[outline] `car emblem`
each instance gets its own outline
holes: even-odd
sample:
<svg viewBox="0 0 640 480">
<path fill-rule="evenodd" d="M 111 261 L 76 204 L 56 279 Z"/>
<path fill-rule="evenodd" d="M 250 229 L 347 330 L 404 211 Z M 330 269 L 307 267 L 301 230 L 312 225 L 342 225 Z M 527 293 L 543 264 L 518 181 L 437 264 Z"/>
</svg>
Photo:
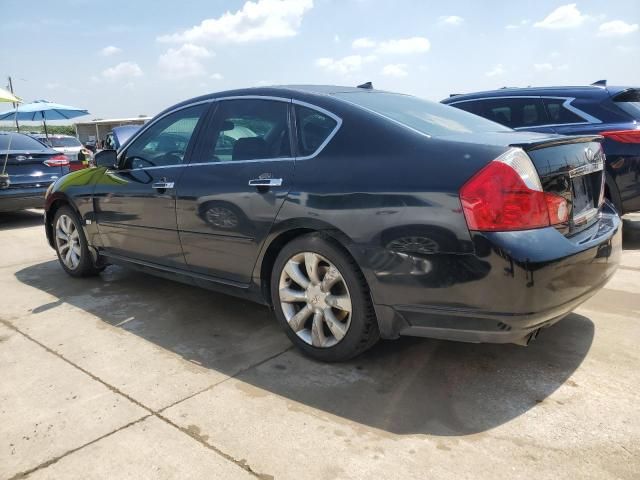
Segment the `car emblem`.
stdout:
<svg viewBox="0 0 640 480">
<path fill-rule="evenodd" d="M 592 149 L 590 148 L 586 148 L 585 150 L 585 154 L 586 158 L 589 163 L 593 162 L 595 155 Z"/>
<path fill-rule="evenodd" d="M 23 161 L 27 160 L 27 156 L 23 155 L 19 155 L 15 157 L 17 161 Z"/>
</svg>

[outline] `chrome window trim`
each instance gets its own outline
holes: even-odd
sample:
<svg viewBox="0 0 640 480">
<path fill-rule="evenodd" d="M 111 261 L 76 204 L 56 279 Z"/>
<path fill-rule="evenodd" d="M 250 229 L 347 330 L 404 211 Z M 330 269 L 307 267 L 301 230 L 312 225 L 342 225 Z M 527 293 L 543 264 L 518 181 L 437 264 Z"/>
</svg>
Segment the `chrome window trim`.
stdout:
<svg viewBox="0 0 640 480">
<path fill-rule="evenodd" d="M 295 157 L 284 157 L 240 160 L 223 162 L 204 162 L 184 163 L 168 165 L 116 170 L 119 172 L 124 172 L 154 170 L 169 168 L 195 166 L 218 165 L 248 163 L 279 161 L 285 161 L 306 160 L 314 158 L 321 152 L 337 133 L 341 127 L 343 122 L 339 116 L 323 108 L 313 104 L 290 98 L 272 96 L 256 95 L 238 95 L 224 97 L 214 98 L 188 104 L 167 112 L 161 116 L 145 125 L 144 129 L 138 132 L 128 141 L 126 145 L 132 142 L 152 125 L 168 115 L 186 108 L 198 105 L 204 103 L 212 103 L 217 101 L 236 100 L 265 100 L 278 101 L 300 105 L 315 110 L 328 116 L 336 121 L 336 125 L 332 131 L 316 150 L 313 154 L 305 156 Z"/>
<path fill-rule="evenodd" d="M 508 96 L 502 96 L 486 97 L 470 99 L 464 99 L 448 103 L 445 105 L 453 105 L 461 103 L 482 101 L 487 100 L 512 99 L 549 99 L 564 100 L 562 106 L 585 120 L 584 122 L 578 122 L 554 124 L 548 123 L 526 127 L 517 127 L 512 129 L 517 130 L 538 127 L 574 125 L 600 124 L 602 121 L 595 117 L 579 109 L 570 103 L 577 98 L 571 97 L 541 95 L 537 96 L 531 95 L 524 95 L 520 96 L 516 95 L 510 95 Z"/>
<path fill-rule="evenodd" d="M 266 100 L 279 101 L 287 103 L 292 103 L 292 99 L 283 97 L 272 96 L 254 95 L 234 95 L 236 96 L 217 97 L 214 101 L 235 100 L 244 100 L 242 99 L 251 100 Z"/>
<path fill-rule="evenodd" d="M 343 122 L 341 118 L 335 114 L 323 108 L 300 100 L 292 99 L 292 103 L 307 108 L 311 109 L 328 116 L 336 121 L 336 125 L 332 131 L 327 137 L 312 154 L 304 156 L 295 157 L 296 160 L 308 160 L 317 156 L 335 136 L 341 127 Z M 296 136 L 297 138 L 297 131 Z"/>
</svg>

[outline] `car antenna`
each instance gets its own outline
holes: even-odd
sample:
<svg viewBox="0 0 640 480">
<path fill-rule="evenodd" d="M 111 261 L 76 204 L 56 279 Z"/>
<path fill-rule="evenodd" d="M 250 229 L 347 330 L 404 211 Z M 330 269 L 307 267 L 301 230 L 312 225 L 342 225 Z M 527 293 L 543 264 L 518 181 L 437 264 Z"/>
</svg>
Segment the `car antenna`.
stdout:
<svg viewBox="0 0 640 480">
<path fill-rule="evenodd" d="M 605 79 L 601 80 L 599 80 L 591 84 L 591 85 L 595 86 L 606 87 L 607 85 L 607 80 Z"/>
<path fill-rule="evenodd" d="M 357 88 L 366 89 L 373 89 L 373 85 L 371 81 L 364 83 L 357 86 Z"/>
</svg>

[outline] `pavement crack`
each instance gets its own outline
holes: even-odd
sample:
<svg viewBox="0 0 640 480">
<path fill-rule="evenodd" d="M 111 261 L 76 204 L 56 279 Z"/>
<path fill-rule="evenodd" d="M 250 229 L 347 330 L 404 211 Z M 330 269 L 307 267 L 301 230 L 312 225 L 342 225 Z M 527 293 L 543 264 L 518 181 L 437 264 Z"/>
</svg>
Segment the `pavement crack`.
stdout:
<svg viewBox="0 0 640 480">
<path fill-rule="evenodd" d="M 160 413 L 177 404 L 204 392 L 265 363 L 291 350 L 294 346 L 290 346 L 285 349 L 243 369 L 241 369 L 233 375 L 206 388 L 157 411 L 145 405 L 83 368 L 71 361 L 63 355 L 40 342 L 18 328 L 10 322 L 0 318 L 0 323 L 10 329 L 23 336 L 48 352 L 82 372 L 111 391 L 123 397 L 147 411 L 148 414 L 134 421 L 115 430 L 43 463 L 32 469 L 14 475 L 8 480 L 15 480 L 23 478 L 37 470 L 45 468 L 55 463 L 66 456 L 145 419 L 154 416 L 172 426 L 197 441 L 205 447 L 238 466 L 252 475 L 262 480 L 270 480 L 275 478 L 271 475 L 257 472 L 243 459 L 238 460 L 207 442 L 197 433 L 174 423 Z"/>
<path fill-rule="evenodd" d="M 116 387 L 104 381 L 95 375 L 71 361 L 63 355 L 40 342 L 18 328 L 6 320 L 0 319 L 0 323 L 22 335 L 29 340 L 44 349 L 48 352 L 72 366 L 85 374 L 95 381 L 100 383 L 113 392 L 124 397 L 136 405 L 144 409 L 151 414 L 155 414 L 155 411 L 120 390 Z"/>
<path fill-rule="evenodd" d="M 96 438 L 80 446 L 69 450 L 64 453 L 38 465 L 30 469 L 20 472 L 9 478 L 9 480 L 15 480 L 22 479 L 35 472 L 51 466 L 67 456 L 108 437 L 120 431 L 130 427 L 152 416 L 150 413 L 141 417 L 134 421 L 128 423 L 114 430 Z"/>
<path fill-rule="evenodd" d="M 236 378 L 250 370 L 258 367 L 268 362 L 289 351 L 293 348 L 293 344 L 283 350 L 259 361 L 245 368 L 239 370 L 238 372 L 208 386 L 188 396 L 178 400 L 158 410 L 157 413 L 161 413 L 177 405 L 203 393 L 228 381 Z"/>
<path fill-rule="evenodd" d="M 233 463 L 257 478 L 264 480 L 272 480 L 276 477 L 268 474 L 257 472 L 247 463 L 245 459 L 241 459 L 239 460 L 226 453 L 213 445 L 207 442 L 205 438 L 201 435 L 198 429 L 188 428 L 183 427 L 173 422 L 162 414 L 159 413 L 155 415 L 163 421 L 187 435 L 208 449 L 216 453 L 228 461 Z"/>
</svg>

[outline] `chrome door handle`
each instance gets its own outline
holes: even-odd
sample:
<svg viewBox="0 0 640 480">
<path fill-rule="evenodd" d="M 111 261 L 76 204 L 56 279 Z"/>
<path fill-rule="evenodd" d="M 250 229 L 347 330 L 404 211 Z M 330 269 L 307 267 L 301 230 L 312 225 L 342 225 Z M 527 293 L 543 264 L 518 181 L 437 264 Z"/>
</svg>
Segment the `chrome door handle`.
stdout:
<svg viewBox="0 0 640 480">
<path fill-rule="evenodd" d="M 157 183 L 153 183 L 152 188 L 161 190 L 174 188 L 174 182 L 155 182 Z"/>
<path fill-rule="evenodd" d="M 253 179 L 248 182 L 248 186 L 259 187 L 278 187 L 282 185 L 283 179 L 281 178 L 267 178 L 263 179 L 259 178 L 257 179 Z"/>
</svg>

